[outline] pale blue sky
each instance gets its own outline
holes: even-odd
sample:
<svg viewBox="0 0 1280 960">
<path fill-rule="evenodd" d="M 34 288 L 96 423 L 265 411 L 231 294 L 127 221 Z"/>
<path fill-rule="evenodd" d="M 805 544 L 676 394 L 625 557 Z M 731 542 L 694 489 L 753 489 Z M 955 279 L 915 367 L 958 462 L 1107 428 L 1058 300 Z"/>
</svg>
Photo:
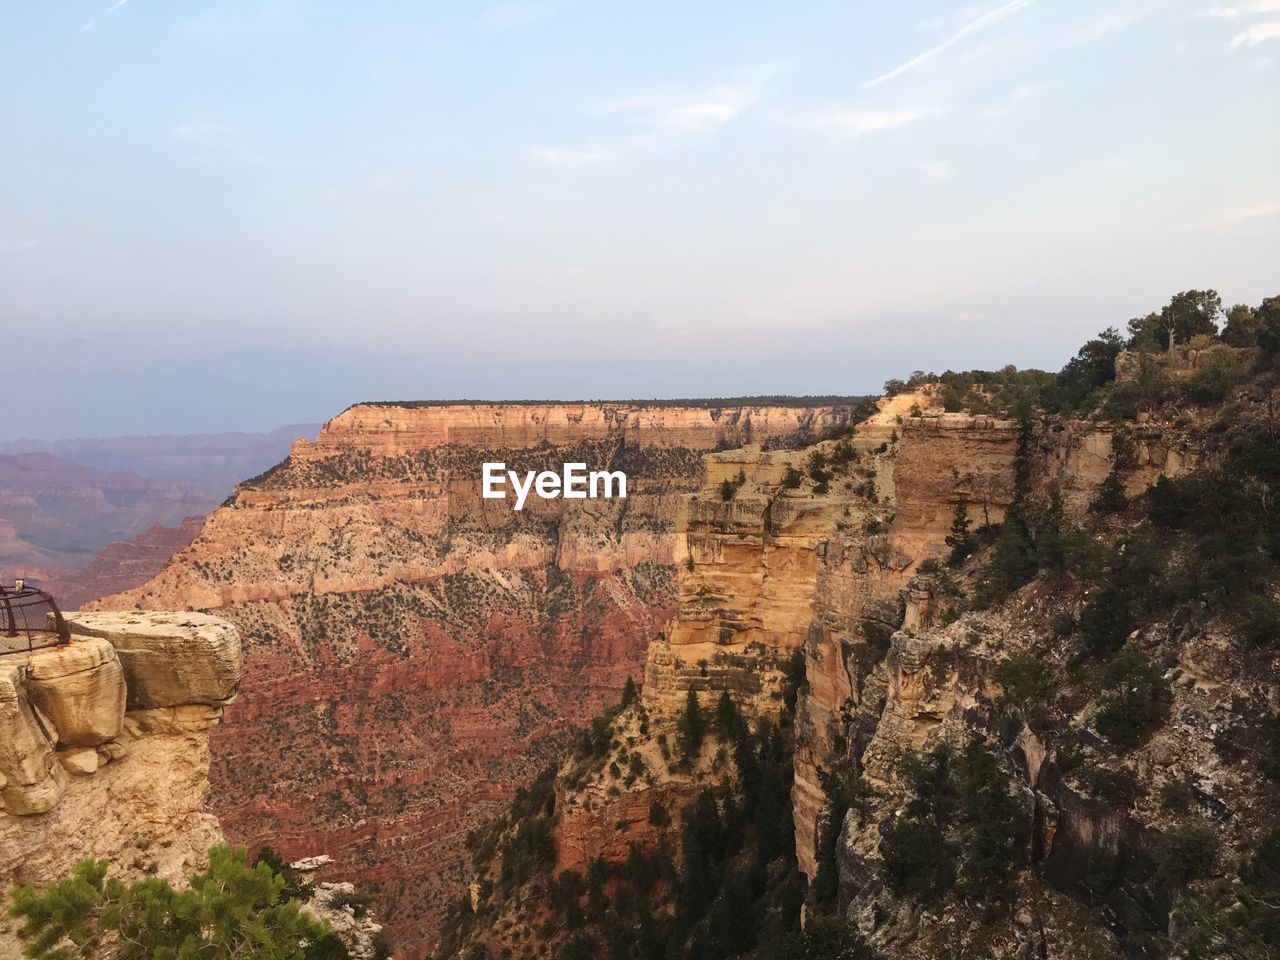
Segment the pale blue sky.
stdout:
<svg viewBox="0 0 1280 960">
<path fill-rule="evenodd" d="M 0 437 L 252 429 L 323 418 L 362 398 L 627 397 L 866 392 L 913 369 L 1060 365 L 1084 338 L 1193 286 L 1216 286 L 1230 304 L 1280 291 L 1280 0 L 1000 0 L 971 4 L 897 0 L 833 3 L 392 3 L 9 0 L 0 4 L 0 343 L 10 356 L 0 393 L 30 419 L 0 419 Z"/>
</svg>

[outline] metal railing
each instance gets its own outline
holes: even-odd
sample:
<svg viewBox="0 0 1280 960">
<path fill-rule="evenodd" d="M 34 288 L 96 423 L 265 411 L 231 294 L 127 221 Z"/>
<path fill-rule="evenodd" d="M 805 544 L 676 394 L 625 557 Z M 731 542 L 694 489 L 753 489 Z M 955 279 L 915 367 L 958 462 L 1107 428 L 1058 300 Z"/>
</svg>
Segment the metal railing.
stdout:
<svg viewBox="0 0 1280 960">
<path fill-rule="evenodd" d="M 70 639 L 69 629 L 56 603 L 48 593 L 20 580 L 11 588 L 0 586 L 0 656 L 28 652 L 67 643 Z"/>
</svg>

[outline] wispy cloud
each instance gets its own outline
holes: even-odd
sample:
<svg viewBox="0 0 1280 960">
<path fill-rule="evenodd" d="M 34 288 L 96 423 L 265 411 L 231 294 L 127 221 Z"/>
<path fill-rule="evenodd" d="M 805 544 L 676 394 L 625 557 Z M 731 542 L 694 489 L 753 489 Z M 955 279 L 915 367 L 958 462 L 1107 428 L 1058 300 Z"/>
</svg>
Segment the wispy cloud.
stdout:
<svg viewBox="0 0 1280 960">
<path fill-rule="evenodd" d="M 1226 224 L 1236 224 L 1266 218 L 1280 216 L 1280 203 L 1264 203 L 1230 208 L 1221 211 L 1218 216 L 1219 221 Z"/>
<path fill-rule="evenodd" d="M 1192 231 L 1239 232 L 1250 233 L 1269 230 L 1272 226 L 1271 221 L 1280 220 L 1280 202 L 1260 202 L 1227 207 L 1207 212 L 1203 216 L 1176 225 L 1175 229 L 1183 232 Z"/>
<path fill-rule="evenodd" d="M 940 182 L 944 182 L 953 179 L 955 175 L 953 165 L 948 161 L 940 160 L 932 161 L 918 161 L 915 165 L 917 170 L 928 179 Z"/>
<path fill-rule="evenodd" d="M 211 155 L 221 156 L 246 165 L 267 169 L 278 169 L 284 166 L 281 161 L 265 156 L 248 144 L 240 131 L 228 125 L 208 119 L 198 118 L 170 128 L 170 136 L 176 141 L 196 147 Z"/>
<path fill-rule="evenodd" d="M 606 113 L 628 114 L 652 126 L 687 133 L 692 133 L 723 126 L 753 104 L 759 97 L 758 84 L 750 82 L 735 84 L 720 84 L 696 97 L 686 98 L 672 96 L 642 97 L 617 100 L 606 105 Z"/>
<path fill-rule="evenodd" d="M 597 148 L 575 149 L 551 147 L 530 147 L 527 152 L 532 159 L 550 166 L 560 168 L 577 168 L 612 159 L 617 153 L 613 148 Z"/>
<path fill-rule="evenodd" d="M 1280 21 L 1272 21 L 1252 25 L 1232 38 L 1230 45 L 1231 49 L 1238 49 L 1242 47 L 1252 47 L 1271 39 L 1280 38 Z"/>
<path fill-rule="evenodd" d="M 830 110 L 811 115 L 808 119 L 808 125 L 818 131 L 831 133 L 845 139 L 852 139 L 866 134 L 894 129 L 905 126 L 928 115 L 930 111 L 915 107 L 884 111 L 850 111 Z"/>
<path fill-rule="evenodd" d="M 534 146 L 526 150 L 527 156 L 546 165 L 562 168 L 584 167 L 641 151 L 660 151 L 677 147 L 694 135 L 707 134 L 724 126 L 758 102 L 764 78 L 776 72 L 776 67 L 766 65 L 756 68 L 740 81 L 720 84 L 695 94 L 666 92 L 610 100 L 597 107 L 596 114 L 614 118 L 626 124 L 627 132 L 615 131 L 616 137 L 584 147 Z"/>
<path fill-rule="evenodd" d="M 875 87 L 899 76 L 930 60 L 961 41 L 1030 6 L 1036 0 L 1009 0 L 1003 5 L 980 16 L 968 23 L 939 43 L 891 70 L 864 83 L 863 88 Z"/>
<path fill-rule="evenodd" d="M 1209 16 L 1224 19 L 1232 19 L 1244 16 L 1280 12 L 1280 0 L 1254 0 L 1254 2 L 1240 5 L 1228 5 L 1218 4 L 1210 8 L 1208 12 Z"/>
<path fill-rule="evenodd" d="M 129 0 L 116 0 L 104 11 L 103 16 L 110 14 L 126 4 Z M 83 24 L 81 28 L 81 32 L 86 32 L 92 29 L 95 24 L 94 20 L 90 19 Z"/>
</svg>

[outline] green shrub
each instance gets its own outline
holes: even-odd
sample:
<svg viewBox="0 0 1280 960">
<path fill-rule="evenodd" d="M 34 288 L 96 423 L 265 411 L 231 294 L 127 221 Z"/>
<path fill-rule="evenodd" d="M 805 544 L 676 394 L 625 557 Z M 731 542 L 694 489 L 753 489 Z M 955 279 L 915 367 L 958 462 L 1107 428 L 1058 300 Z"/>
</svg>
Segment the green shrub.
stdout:
<svg viewBox="0 0 1280 960">
<path fill-rule="evenodd" d="M 1198 367 L 1187 383 L 1187 393 L 1192 401 L 1201 405 L 1207 405 L 1221 403 L 1239 382 L 1240 374 L 1234 351 L 1227 347 L 1217 347 L 1200 355 Z"/>
<path fill-rule="evenodd" d="M 1163 677 L 1159 666 L 1140 650 L 1132 646 L 1124 646 L 1108 663 L 1103 677 L 1110 692 L 1102 696 L 1096 722 L 1099 733 L 1116 745 L 1129 748 L 1136 746 L 1142 738 L 1167 720 L 1173 700 L 1171 685 Z"/>
<path fill-rule="evenodd" d="M 345 951 L 335 954 L 332 942 L 324 942 L 329 928 L 302 910 L 298 901 L 283 896 L 287 881 L 264 861 L 248 867 L 245 850 L 221 846 L 210 849 L 208 869 L 192 877 L 188 888 L 176 892 L 167 881 L 152 876 L 129 884 L 108 875 L 108 861 L 83 860 L 70 875 L 38 893 L 32 886 L 15 889 L 10 915 L 22 923 L 17 933 L 27 943 L 23 953 L 34 960 L 68 960 L 73 957 L 115 957 L 124 960 L 148 960 L 153 957 L 269 957 L 279 960 L 345 957 Z"/>
<path fill-rule="evenodd" d="M 508 837 L 502 846 L 501 871 L 501 881 L 504 887 L 519 886 L 536 874 L 550 870 L 556 860 L 551 818 L 541 816 L 520 821 L 514 834 Z"/>
<path fill-rule="evenodd" d="M 1253 594 L 1243 598 L 1241 611 L 1240 634 L 1245 641 L 1254 646 L 1277 646 L 1280 639 L 1280 604 L 1268 596 Z"/>
<path fill-rule="evenodd" d="M 1027 725 L 1035 729 L 1044 729 L 1048 724 L 1057 688 L 1057 684 L 1050 666 L 1039 657 L 1028 653 L 1018 653 L 996 665 L 995 677 L 1003 689 L 1005 700 L 1015 707 Z"/>
<path fill-rule="evenodd" d="M 1114 468 L 1107 476 L 1099 487 L 1094 498 L 1089 507 L 1091 512 L 1102 514 L 1113 514 L 1124 510 L 1128 502 L 1124 484 Z"/>
<path fill-rule="evenodd" d="M 904 760 L 903 775 L 912 795 L 901 816 L 884 832 L 880 847 L 883 879 L 895 893 L 926 904 L 942 896 L 958 882 L 965 896 L 981 900 L 1006 900 L 1011 894 L 1011 876 L 1021 862 L 1029 831 L 1028 818 L 1011 794 L 993 755 L 975 740 L 958 757 L 944 745 L 924 756 L 910 755 Z"/>
<path fill-rule="evenodd" d="M 1201 825 L 1176 826 L 1164 832 L 1154 846 L 1153 855 L 1157 869 L 1157 875 L 1168 887 L 1177 888 L 1205 874 L 1212 865 L 1218 849 L 1217 834 L 1211 829 Z"/>
<path fill-rule="evenodd" d="M 941 826 L 934 818 L 918 814 L 904 816 L 895 821 L 884 833 L 880 848 L 882 859 L 882 874 L 886 883 L 895 894 L 928 904 L 946 894 L 957 880 L 953 846 L 947 842 Z"/>
<path fill-rule="evenodd" d="M 1093 656 L 1109 655 L 1123 646 L 1135 625 L 1130 598 L 1115 586 L 1111 585 L 1103 589 L 1082 611 L 1079 622 L 1079 627 L 1086 651 Z"/>
</svg>

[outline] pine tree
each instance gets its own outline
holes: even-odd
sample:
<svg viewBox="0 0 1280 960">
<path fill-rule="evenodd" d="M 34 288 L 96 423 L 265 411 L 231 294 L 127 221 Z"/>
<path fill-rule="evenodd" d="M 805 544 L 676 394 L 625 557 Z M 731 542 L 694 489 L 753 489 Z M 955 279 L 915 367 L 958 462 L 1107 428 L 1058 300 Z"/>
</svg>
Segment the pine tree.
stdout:
<svg viewBox="0 0 1280 960">
<path fill-rule="evenodd" d="M 1040 568 L 1055 574 L 1062 574 L 1067 566 L 1068 531 L 1064 511 L 1064 501 L 1060 492 L 1056 491 L 1051 495 L 1048 508 L 1036 531 L 1035 544 L 1036 559 Z"/>
<path fill-rule="evenodd" d="M 108 861 L 84 860 L 67 876 L 41 893 L 28 886 L 14 891 L 11 915 L 22 922 L 18 935 L 27 942 L 23 953 L 33 960 L 62 960 L 73 957 L 111 957 L 117 960 L 152 960 L 156 957 L 195 957 L 223 960 L 234 957 L 269 957 L 275 960 L 310 960 L 315 957 L 346 957 L 336 953 L 326 925 L 301 910 L 300 903 L 284 896 L 286 879 L 264 862 L 248 867 L 244 848 L 212 847 L 207 870 L 191 877 L 189 887 L 179 893 L 164 879 L 149 877 L 129 884 L 108 875 Z"/>
<path fill-rule="evenodd" d="M 733 736 L 741 722 L 741 717 L 727 690 L 723 690 L 717 703 L 716 716 L 716 726 L 721 736 L 727 738 Z"/>
<path fill-rule="evenodd" d="M 623 687 L 621 702 L 622 707 L 627 707 L 638 699 L 638 693 L 637 686 L 632 678 L 629 675 Z"/>
<path fill-rule="evenodd" d="M 1028 415 L 1020 419 L 1017 445 L 1014 461 L 1014 484 L 1013 499 L 1006 511 L 992 554 L 992 585 L 998 595 L 1005 595 L 1019 588 L 1034 578 L 1038 570 L 1033 539 L 1025 518 L 1025 512 L 1031 489 L 1031 459 L 1030 444 L 1034 425 Z"/>
<path fill-rule="evenodd" d="M 677 744 L 681 757 L 686 761 L 697 757 L 700 752 L 705 734 L 705 723 L 699 705 L 696 693 L 692 688 L 687 691 L 686 707 L 677 723 Z"/>
<path fill-rule="evenodd" d="M 1096 497 L 1090 505 L 1090 511 L 1107 514 L 1119 512 L 1127 506 L 1127 498 L 1124 485 L 1117 472 L 1113 469 L 1099 487 Z"/>
<path fill-rule="evenodd" d="M 974 552 L 976 545 L 970 532 L 970 523 L 967 513 L 967 504 L 962 500 L 956 506 L 949 534 L 944 541 L 951 549 L 948 561 L 951 566 L 957 566 Z"/>
<path fill-rule="evenodd" d="M 1032 580 L 1037 572 L 1033 541 L 1020 512 L 1011 505 L 1002 524 L 992 552 L 992 585 L 999 596 L 1007 595 Z"/>
</svg>

